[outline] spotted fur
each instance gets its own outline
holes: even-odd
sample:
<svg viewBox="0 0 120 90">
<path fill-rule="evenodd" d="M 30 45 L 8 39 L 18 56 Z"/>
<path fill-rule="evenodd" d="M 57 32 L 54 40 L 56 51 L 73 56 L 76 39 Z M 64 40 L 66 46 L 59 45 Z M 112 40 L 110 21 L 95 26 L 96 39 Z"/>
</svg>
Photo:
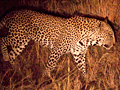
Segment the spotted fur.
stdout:
<svg viewBox="0 0 120 90">
<path fill-rule="evenodd" d="M 86 71 L 85 62 L 85 57 L 87 49 L 90 45 L 96 45 L 105 47 L 106 49 L 110 49 L 113 45 L 115 42 L 114 33 L 111 27 L 105 21 L 101 21 L 93 18 L 88 18 L 84 17 L 76 16 L 69 18 L 63 18 L 45 14 L 34 11 L 28 10 L 20 10 L 16 11 L 13 11 L 8 14 L 1 20 L 0 25 L 0 30 L 4 27 L 8 29 L 8 34 L 6 37 L 2 37 L 1 40 L 1 50 L 3 55 L 3 59 L 6 61 L 10 61 L 11 64 L 14 64 L 14 61 L 17 56 L 21 53 L 30 40 L 34 40 L 34 41 L 39 43 L 42 46 L 51 48 L 51 53 L 49 57 L 48 64 L 46 65 L 47 71 L 52 70 L 55 68 L 60 56 L 66 53 L 72 53 L 74 59 L 77 64 L 78 69 L 82 71 L 83 75 L 84 75 Z M 12 50 L 8 53 L 8 49 L 7 46 L 11 46 Z"/>
</svg>

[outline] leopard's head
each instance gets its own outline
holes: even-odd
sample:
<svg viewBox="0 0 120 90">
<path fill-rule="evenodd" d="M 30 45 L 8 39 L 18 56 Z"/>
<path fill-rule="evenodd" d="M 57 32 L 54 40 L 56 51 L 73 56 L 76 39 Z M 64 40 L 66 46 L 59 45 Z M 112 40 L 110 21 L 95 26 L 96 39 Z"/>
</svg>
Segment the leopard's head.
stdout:
<svg viewBox="0 0 120 90">
<path fill-rule="evenodd" d="M 105 22 L 107 21 L 101 21 L 99 27 L 100 27 L 98 33 L 98 37 L 99 37 L 98 41 L 98 45 L 101 46 L 102 46 L 107 49 L 110 49 L 115 43 L 115 38 L 113 30 L 109 24 L 107 23 Z"/>
</svg>

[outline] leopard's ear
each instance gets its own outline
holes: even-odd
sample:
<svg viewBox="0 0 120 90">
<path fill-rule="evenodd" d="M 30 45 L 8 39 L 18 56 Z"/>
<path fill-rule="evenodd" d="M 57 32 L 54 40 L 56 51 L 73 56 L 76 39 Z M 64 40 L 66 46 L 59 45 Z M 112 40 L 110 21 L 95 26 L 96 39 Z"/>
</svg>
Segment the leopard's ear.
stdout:
<svg viewBox="0 0 120 90">
<path fill-rule="evenodd" d="M 105 27 L 105 26 L 108 22 L 108 17 L 106 17 L 103 22 L 102 20 L 99 25 L 99 27 Z"/>
<path fill-rule="evenodd" d="M 101 21 L 99 25 L 100 29 L 102 27 L 104 27 L 105 23 L 104 21 Z"/>
<path fill-rule="evenodd" d="M 106 16 L 104 20 L 105 23 L 108 23 L 108 17 Z"/>
</svg>

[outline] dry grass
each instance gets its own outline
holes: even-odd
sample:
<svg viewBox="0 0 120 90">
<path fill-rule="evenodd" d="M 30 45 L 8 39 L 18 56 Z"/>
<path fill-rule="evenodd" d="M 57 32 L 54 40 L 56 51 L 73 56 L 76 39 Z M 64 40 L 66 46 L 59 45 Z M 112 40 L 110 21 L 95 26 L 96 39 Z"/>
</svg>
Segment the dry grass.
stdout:
<svg viewBox="0 0 120 90">
<path fill-rule="evenodd" d="M 109 51 L 106 51 L 104 48 L 100 47 L 89 47 L 86 58 L 87 60 L 86 65 L 87 63 L 87 73 L 85 78 L 81 77 L 79 72 L 76 68 L 76 64 L 74 63 L 73 58 L 71 54 L 67 54 L 62 56 L 59 63 L 58 64 L 56 69 L 47 76 L 43 76 L 43 75 L 50 51 L 48 48 L 46 48 L 40 47 L 37 43 L 28 45 L 22 54 L 16 59 L 16 63 L 15 68 L 11 68 L 10 64 L 7 62 L 3 62 L 1 59 L 0 67 L 1 65 L 0 72 L 0 90 L 120 90 L 120 40 L 120 33 L 119 35 L 120 29 L 119 30 L 120 23 L 120 19 L 119 15 L 120 15 L 119 7 L 120 3 L 119 0 L 47 0 L 43 1 L 39 0 L 18 0 L 18 4 L 15 5 L 26 5 L 40 8 L 41 7 L 46 10 L 50 12 L 53 12 L 58 13 L 64 15 L 71 15 L 75 13 L 76 11 L 80 13 L 94 15 L 105 17 L 107 16 L 109 20 L 116 24 L 115 29 L 117 29 L 115 34 L 117 41 L 116 45 Z M 13 1 L 8 1 L 11 2 Z"/>
<path fill-rule="evenodd" d="M 83 78 L 81 77 L 79 72 L 76 67 L 71 54 L 67 54 L 62 56 L 58 65 L 57 64 L 57 68 L 50 74 L 47 75 L 49 76 L 43 76 L 42 73 L 44 73 L 45 67 L 49 54 L 50 50 L 42 47 L 39 47 L 39 45 L 35 43 L 35 44 L 27 46 L 22 55 L 17 58 L 16 66 L 15 67 L 17 68 L 11 69 L 7 69 L 4 73 L 4 75 L 1 71 L 0 84 L 1 90 L 82 90 L 119 90 L 120 88 L 120 49 L 117 45 L 113 47 L 110 51 L 106 51 L 104 48 L 98 47 L 89 47 L 89 49 L 87 53 L 87 73 L 85 78 Z"/>
</svg>

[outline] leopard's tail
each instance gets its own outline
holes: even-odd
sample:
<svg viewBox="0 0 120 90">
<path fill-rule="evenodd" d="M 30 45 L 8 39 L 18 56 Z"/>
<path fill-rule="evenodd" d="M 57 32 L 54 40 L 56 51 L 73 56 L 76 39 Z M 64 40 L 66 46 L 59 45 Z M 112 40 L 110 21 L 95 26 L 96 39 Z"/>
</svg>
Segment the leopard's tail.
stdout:
<svg viewBox="0 0 120 90">
<path fill-rule="evenodd" d="M 0 48 L 3 55 L 3 59 L 6 61 L 10 60 L 9 59 L 7 47 L 3 42 L 3 38 L 6 38 L 1 36 L 0 37 Z M 2 29 L 5 25 L 5 20 L 3 18 L 0 22 L 0 34 L 1 32 L 2 33 L 1 29 L 2 31 Z M 5 32 L 3 32 L 3 33 L 4 33 Z M 1 35 L 2 35 L 3 34 L 1 34 Z"/>
<path fill-rule="evenodd" d="M 1 46 L 1 53 L 2 51 L 4 61 L 9 61 L 9 58 L 7 46 L 2 43 Z"/>
</svg>

